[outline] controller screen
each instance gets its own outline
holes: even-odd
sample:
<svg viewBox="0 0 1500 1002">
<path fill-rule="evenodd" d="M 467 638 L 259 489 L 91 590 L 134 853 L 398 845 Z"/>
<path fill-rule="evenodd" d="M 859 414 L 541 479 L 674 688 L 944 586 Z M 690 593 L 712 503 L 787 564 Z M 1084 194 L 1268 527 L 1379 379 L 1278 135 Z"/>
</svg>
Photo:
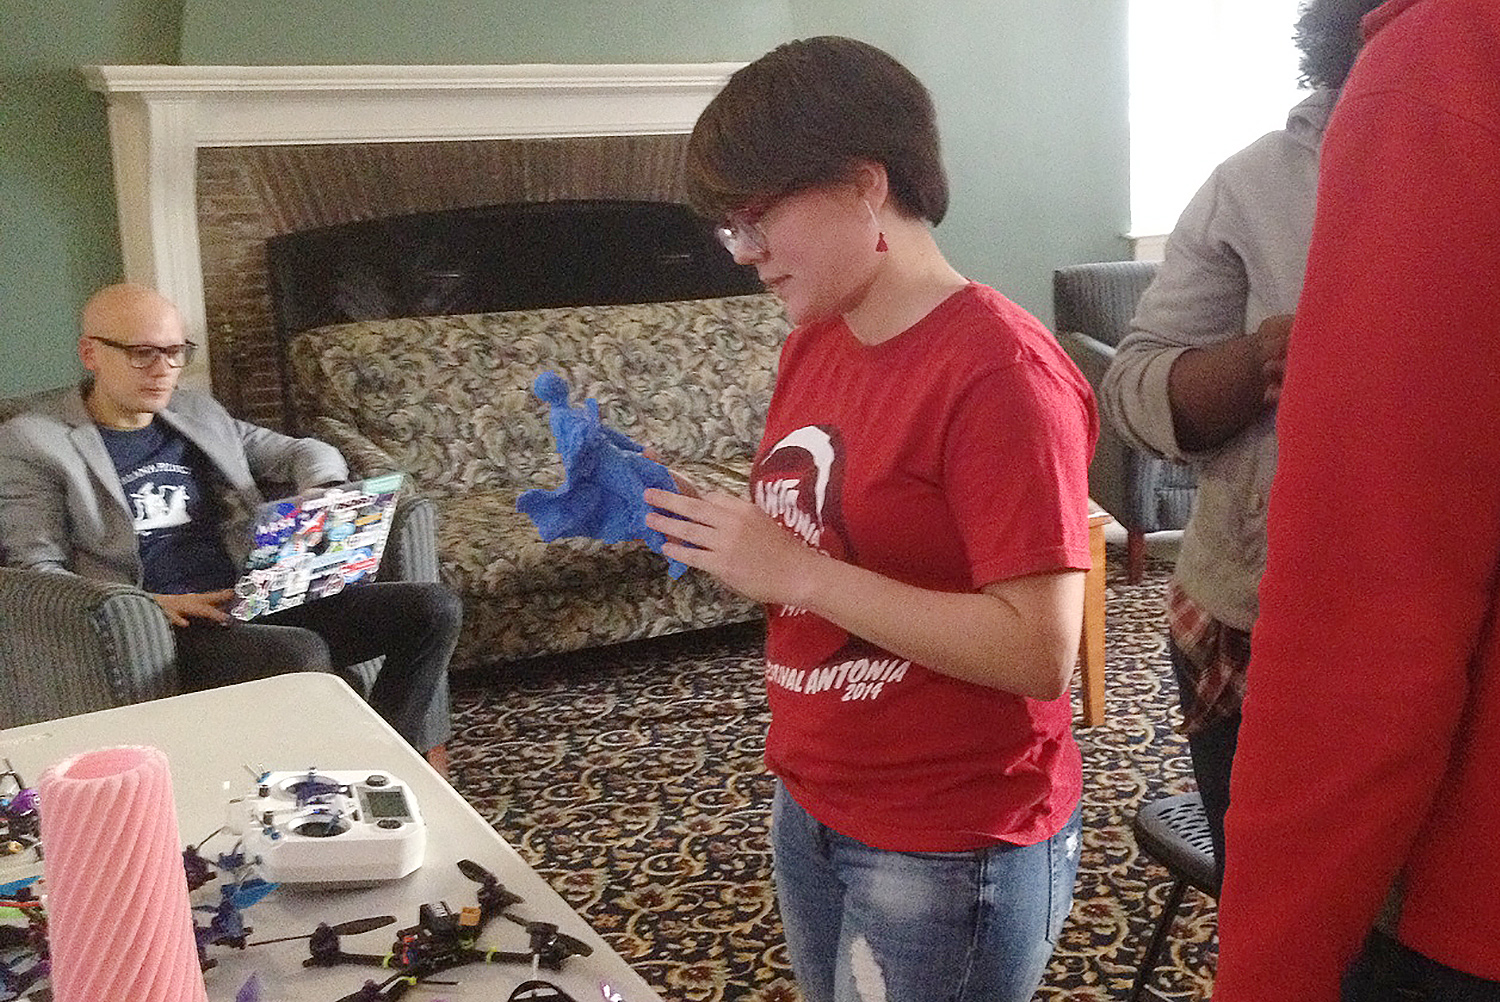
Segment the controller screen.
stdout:
<svg viewBox="0 0 1500 1002">
<path fill-rule="evenodd" d="M 404 793 L 399 789 L 374 790 L 370 789 L 362 789 L 360 798 L 364 801 L 366 813 L 374 819 L 388 818 L 408 818 L 410 813 Z"/>
</svg>

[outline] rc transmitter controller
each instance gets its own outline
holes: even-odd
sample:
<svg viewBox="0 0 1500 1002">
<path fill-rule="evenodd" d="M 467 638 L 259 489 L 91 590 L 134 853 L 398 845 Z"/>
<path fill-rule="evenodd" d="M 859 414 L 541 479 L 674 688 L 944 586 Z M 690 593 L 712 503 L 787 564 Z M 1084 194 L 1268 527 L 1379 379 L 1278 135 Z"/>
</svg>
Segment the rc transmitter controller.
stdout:
<svg viewBox="0 0 1500 1002">
<path fill-rule="evenodd" d="M 427 831 L 411 790 L 392 775 L 379 771 L 322 771 L 314 769 L 300 772 L 270 772 L 259 777 L 256 795 L 230 802 L 230 827 L 241 834 L 246 857 L 260 857 L 263 878 L 276 883 L 369 884 L 404 877 L 422 865 Z"/>
</svg>

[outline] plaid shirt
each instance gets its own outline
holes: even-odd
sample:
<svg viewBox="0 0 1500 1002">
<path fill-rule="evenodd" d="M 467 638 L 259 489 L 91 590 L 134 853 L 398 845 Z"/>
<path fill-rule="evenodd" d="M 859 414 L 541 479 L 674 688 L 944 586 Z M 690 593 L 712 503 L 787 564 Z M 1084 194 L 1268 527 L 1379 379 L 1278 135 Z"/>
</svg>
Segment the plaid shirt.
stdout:
<svg viewBox="0 0 1500 1002">
<path fill-rule="evenodd" d="M 1167 602 L 1168 625 L 1172 638 L 1189 663 L 1195 696 L 1191 708 L 1186 712 L 1180 730 L 1189 735 L 1198 733 L 1209 725 L 1239 712 L 1245 692 L 1247 670 L 1250 659 L 1250 634 L 1219 622 L 1198 606 L 1174 580 L 1169 583 Z"/>
</svg>

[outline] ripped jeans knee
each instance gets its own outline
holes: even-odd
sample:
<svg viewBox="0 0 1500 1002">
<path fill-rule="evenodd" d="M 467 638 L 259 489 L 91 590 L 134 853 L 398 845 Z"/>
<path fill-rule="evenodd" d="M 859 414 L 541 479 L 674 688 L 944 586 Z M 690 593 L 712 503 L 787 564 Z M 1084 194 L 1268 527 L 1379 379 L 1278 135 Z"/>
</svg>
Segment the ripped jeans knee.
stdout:
<svg viewBox="0 0 1500 1002">
<path fill-rule="evenodd" d="M 896 853 L 871 848 L 821 826 L 777 785 L 772 832 L 777 895 L 794 971 L 807 1002 L 1030 1002 L 1070 908 L 1080 849 L 1080 825 L 1078 812 L 1053 838 L 1032 846 L 999 845 L 967 853 Z"/>
</svg>

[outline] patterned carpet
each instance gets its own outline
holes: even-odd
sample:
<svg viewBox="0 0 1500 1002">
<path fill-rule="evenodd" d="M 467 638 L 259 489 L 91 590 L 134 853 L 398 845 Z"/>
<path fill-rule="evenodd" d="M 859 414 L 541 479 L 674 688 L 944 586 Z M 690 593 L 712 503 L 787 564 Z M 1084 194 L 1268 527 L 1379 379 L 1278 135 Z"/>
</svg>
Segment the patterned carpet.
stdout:
<svg viewBox="0 0 1500 1002">
<path fill-rule="evenodd" d="M 788 966 L 770 883 L 766 821 L 771 787 L 760 760 L 767 721 L 757 625 L 710 631 L 507 665 L 492 673 L 464 675 L 454 696 L 458 732 L 451 746 L 455 786 L 665 999 L 675 1002 L 801 1002 Z M 1125 999 L 1168 883 L 1166 871 L 1138 854 L 1127 823 L 1139 804 L 1192 787 L 1185 743 L 1172 729 L 1179 717 L 1164 651 L 1162 588 L 1168 566 L 1153 559 L 1143 584 L 1130 587 L 1120 572 L 1124 555 L 1110 550 L 1107 653 L 1109 716 L 1105 726 L 1077 730 L 1084 761 L 1084 847 L 1073 911 L 1037 999 L 1049 1002 Z M 1176 1001 L 1209 997 L 1214 903 L 1189 890 L 1166 960 L 1152 983 L 1159 998 Z"/>
</svg>

